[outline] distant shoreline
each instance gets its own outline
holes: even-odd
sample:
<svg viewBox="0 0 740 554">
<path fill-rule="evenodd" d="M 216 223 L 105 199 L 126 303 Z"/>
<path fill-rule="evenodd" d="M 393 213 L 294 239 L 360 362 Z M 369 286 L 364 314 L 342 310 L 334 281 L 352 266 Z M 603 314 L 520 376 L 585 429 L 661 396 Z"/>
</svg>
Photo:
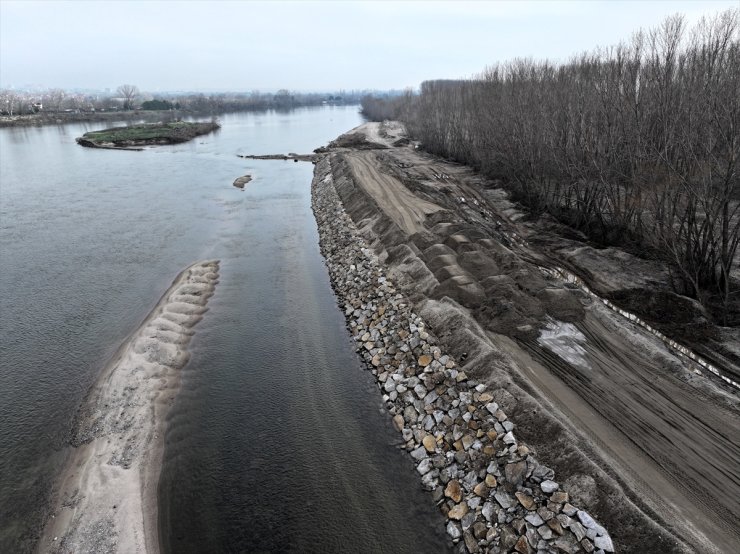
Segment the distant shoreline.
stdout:
<svg viewBox="0 0 740 554">
<path fill-rule="evenodd" d="M 12 116 L 0 115 L 0 128 L 25 127 L 37 127 L 75 123 L 97 123 L 123 121 L 138 121 L 142 120 L 153 122 L 171 119 L 220 116 L 231 113 L 239 113 L 243 112 L 260 113 L 271 111 L 287 112 L 303 108 L 321 108 L 327 106 L 320 104 L 304 104 L 289 107 L 284 109 L 272 107 L 234 110 L 228 109 L 220 111 L 204 110 L 142 110 L 99 112 L 61 112 L 57 113 L 45 112 Z M 350 104 L 330 104 L 330 106 L 337 107 L 357 106 L 351 102 Z"/>
<path fill-rule="evenodd" d="M 0 116 L 0 128 L 11 127 L 37 127 L 70 123 L 93 122 L 108 122 L 130 120 L 147 120 L 156 121 L 171 117 L 171 118 L 201 115 L 181 110 L 159 110 L 155 111 L 145 110 L 131 111 L 91 112 L 83 112 L 79 113 L 69 112 L 54 113 L 44 112 L 39 113 L 13 116 Z"/>
</svg>

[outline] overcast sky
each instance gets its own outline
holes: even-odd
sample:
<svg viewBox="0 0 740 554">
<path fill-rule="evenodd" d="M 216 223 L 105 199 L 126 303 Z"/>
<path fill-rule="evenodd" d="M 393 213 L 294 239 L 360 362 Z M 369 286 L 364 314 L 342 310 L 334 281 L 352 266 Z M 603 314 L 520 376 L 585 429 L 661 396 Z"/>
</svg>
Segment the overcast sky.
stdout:
<svg viewBox="0 0 740 554">
<path fill-rule="evenodd" d="M 280 88 L 295 90 L 382 89 L 416 87 L 425 79 L 469 77 L 495 61 L 528 56 L 563 60 L 580 51 L 626 39 L 638 28 L 653 26 L 672 13 L 684 13 L 690 21 L 738 5 L 738 0 L 654 1 L 429 2 L 425 1 L 320 2 L 154 1 L 63 1 L 0 0 L 0 88 L 32 85 L 46 87 L 112 89 L 125 82 L 147 91 L 199 90 L 203 91 L 274 90 Z"/>
</svg>

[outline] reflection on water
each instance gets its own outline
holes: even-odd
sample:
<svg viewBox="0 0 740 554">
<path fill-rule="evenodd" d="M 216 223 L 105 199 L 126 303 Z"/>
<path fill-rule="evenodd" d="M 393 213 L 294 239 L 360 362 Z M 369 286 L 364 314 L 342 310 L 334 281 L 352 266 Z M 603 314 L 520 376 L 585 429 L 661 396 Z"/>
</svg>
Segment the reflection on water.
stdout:
<svg viewBox="0 0 740 554">
<path fill-rule="evenodd" d="M 297 551 L 435 552 L 445 550 L 441 523 L 402 454 L 391 445 L 395 438 L 379 408 L 377 391 L 357 366 L 318 251 L 315 224 L 310 211 L 311 164 L 240 159 L 235 154 L 308 152 L 359 123 L 358 109 L 333 107 L 284 113 L 236 114 L 222 117 L 222 131 L 185 144 L 138 152 L 121 152 L 80 148 L 73 139 L 101 125 L 87 124 L 0 130 L 0 485 L 0 552 L 28 550 L 41 519 L 49 484 L 67 456 L 66 437 L 77 407 L 106 359 L 144 317 L 180 269 L 198 259 L 221 258 L 221 282 L 192 344 L 193 359 L 183 372 L 182 390 L 169 417 L 164 470 L 160 486 L 162 539 L 172 552 Z M 233 187 L 234 178 L 249 173 L 255 178 L 243 192 Z"/>
</svg>

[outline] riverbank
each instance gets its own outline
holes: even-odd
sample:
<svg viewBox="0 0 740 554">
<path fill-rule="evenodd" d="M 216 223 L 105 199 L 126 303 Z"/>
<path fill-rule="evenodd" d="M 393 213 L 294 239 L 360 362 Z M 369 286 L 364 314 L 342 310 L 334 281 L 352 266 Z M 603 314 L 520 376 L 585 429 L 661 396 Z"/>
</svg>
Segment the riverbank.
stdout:
<svg viewBox="0 0 740 554">
<path fill-rule="evenodd" d="M 219 129 L 220 125 L 214 121 L 208 122 L 196 122 L 174 121 L 162 123 L 142 124 L 122 127 L 118 127 L 85 133 L 82 137 L 78 137 L 76 141 L 80 146 L 95 148 L 133 150 L 140 150 L 142 146 L 156 145 L 177 144 L 189 141 L 198 136 L 210 133 Z"/>
<path fill-rule="evenodd" d="M 179 371 L 189 359 L 187 346 L 193 334 L 192 328 L 201 318 L 218 282 L 219 261 L 195 263 L 180 274 L 141 325 L 121 347 L 90 392 L 78 415 L 72 439 L 73 453 L 53 492 L 51 513 L 37 551 L 58 553 L 97 552 L 158 552 L 157 505 L 157 487 L 162 461 L 164 420 L 179 387 Z"/>
<path fill-rule="evenodd" d="M 156 121 L 203 115 L 210 115 L 187 112 L 180 110 L 133 110 L 131 111 L 89 112 L 60 112 L 56 113 L 46 112 L 11 116 L 5 115 L 0 115 L 0 128 L 7 127 L 38 127 L 52 125 L 58 125 L 70 123 L 89 123 L 139 120 Z"/>
<path fill-rule="evenodd" d="M 502 408 L 510 402 L 505 390 L 492 388 L 465 373 L 421 318 L 413 312 L 411 303 L 394 285 L 344 209 L 334 188 L 331 163 L 326 157 L 317 167 L 312 189 L 314 210 L 319 227 L 321 246 L 338 299 L 348 321 L 348 326 L 368 367 L 376 378 L 386 406 L 425 487 L 448 520 L 446 529 L 449 537 L 464 552 L 509 552 L 512 548 L 521 553 L 549 549 L 565 552 L 593 551 L 614 552 L 614 544 L 608 532 L 588 513 L 571 504 L 569 494 L 561 489 L 553 470 L 539 463 L 530 449 L 516 438 L 513 423 Z"/>
<path fill-rule="evenodd" d="M 367 254 L 378 258 L 385 280 L 394 282 L 413 310 L 439 338 L 438 348 L 460 364 L 468 379 L 495 392 L 493 401 L 518 425 L 516 439 L 552 467 L 572 502 L 593 514 L 609 529 L 619 552 L 725 552 L 737 545 L 737 468 L 730 463 L 740 453 L 740 410 L 731 384 L 715 377 L 652 330 L 586 289 L 550 270 L 559 262 L 572 271 L 576 261 L 601 256 L 601 263 L 581 265 L 579 273 L 591 274 L 590 290 L 602 291 L 593 281 L 624 289 L 643 278 L 645 268 L 622 253 L 564 246 L 517 211 L 503 192 L 468 168 L 422 153 L 404 139 L 403 130 L 395 124 L 365 124 L 349 134 L 363 133 L 369 142 L 386 144 L 387 149 L 376 151 L 334 146 L 317 166 L 314 187 L 334 186 L 342 204 L 332 212 L 338 220 L 344 209 L 366 244 Z M 382 337 L 367 330 L 370 366 L 379 374 L 391 411 L 402 394 L 384 387 L 396 371 L 385 366 Z M 364 283 L 358 264 L 332 255 L 333 245 L 325 253 L 339 297 L 348 274 L 354 283 Z M 428 414 L 424 406 L 417 425 L 437 425 L 434 407 Z M 352 309 L 347 313 L 350 329 L 359 325 Z M 317 218 L 320 228 L 333 225 L 330 217 Z M 361 298 L 360 313 L 373 307 Z M 683 447 L 687 436 L 692 437 L 692 448 Z M 445 373 L 433 389 L 450 379 Z M 359 241 L 348 230 L 346 241 Z M 624 262 L 637 271 L 624 273 Z M 504 456 L 513 453 L 493 447 Z M 434 442 L 445 451 L 445 441 Z"/>
</svg>

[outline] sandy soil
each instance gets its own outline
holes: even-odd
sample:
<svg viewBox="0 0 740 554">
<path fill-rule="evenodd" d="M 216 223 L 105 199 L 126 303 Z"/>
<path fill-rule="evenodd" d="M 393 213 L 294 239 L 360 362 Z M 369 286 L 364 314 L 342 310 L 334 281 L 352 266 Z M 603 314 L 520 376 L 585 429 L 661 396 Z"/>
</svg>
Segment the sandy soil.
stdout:
<svg viewBox="0 0 740 554">
<path fill-rule="evenodd" d="M 366 185 L 366 190 L 378 204 L 404 232 L 410 235 L 421 230 L 427 215 L 440 210 L 441 208 L 432 203 L 421 200 L 416 197 L 399 181 L 392 176 L 377 169 L 382 165 L 377 162 L 375 154 L 371 151 L 348 154 L 347 159 L 358 180 Z"/>
<path fill-rule="evenodd" d="M 157 525 L 157 488 L 162 460 L 164 419 L 179 387 L 179 371 L 188 360 L 187 346 L 193 333 L 192 327 L 201 319 L 218 280 L 218 261 L 207 261 L 194 264 L 182 272 L 142 324 L 120 348 L 91 391 L 80 412 L 73 444 L 75 451 L 53 494 L 52 513 L 38 546 L 38 551 L 60 553 L 141 552 L 159 552 Z"/>
<path fill-rule="evenodd" d="M 351 131 L 390 148 L 378 152 L 338 148 L 331 155 L 337 189 L 347 209 L 391 269 L 391 276 L 416 303 L 420 313 L 445 335 L 454 353 L 468 359 L 465 372 L 487 378 L 513 397 L 510 413 L 525 441 L 536 446 L 540 457 L 601 517 L 623 551 L 636 552 L 727 552 L 740 551 L 740 407 L 736 393 L 694 373 L 696 366 L 668 349 L 661 341 L 567 284 L 542 274 L 540 268 L 569 253 L 548 251 L 543 240 L 534 248 L 524 237 L 532 233 L 505 195 L 468 168 L 421 153 L 411 146 L 393 147 L 403 128 L 370 123 Z M 640 282 L 636 275 L 621 280 L 611 276 L 610 283 Z M 589 256 L 571 256 L 573 262 L 595 258 L 589 250 Z"/>
</svg>

